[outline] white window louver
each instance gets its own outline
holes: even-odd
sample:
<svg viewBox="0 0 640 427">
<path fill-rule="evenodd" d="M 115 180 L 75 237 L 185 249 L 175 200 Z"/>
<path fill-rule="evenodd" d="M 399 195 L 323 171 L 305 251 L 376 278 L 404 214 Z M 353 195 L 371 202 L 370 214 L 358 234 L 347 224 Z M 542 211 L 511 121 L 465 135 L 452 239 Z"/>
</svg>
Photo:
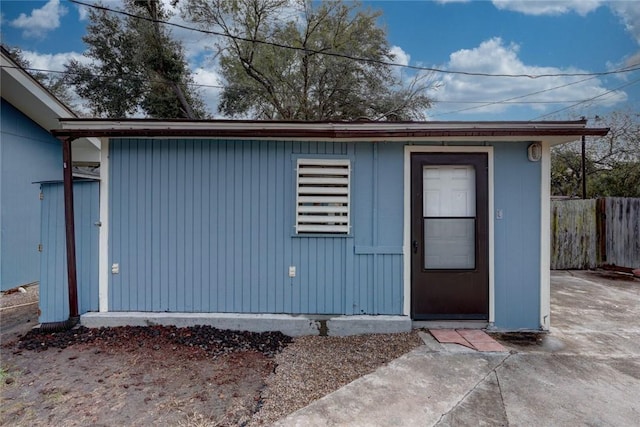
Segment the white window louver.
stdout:
<svg viewBox="0 0 640 427">
<path fill-rule="evenodd" d="M 296 233 L 311 233 L 348 234 L 350 225 L 350 161 L 346 159 L 298 159 L 297 166 L 297 194 L 296 217 Z"/>
</svg>

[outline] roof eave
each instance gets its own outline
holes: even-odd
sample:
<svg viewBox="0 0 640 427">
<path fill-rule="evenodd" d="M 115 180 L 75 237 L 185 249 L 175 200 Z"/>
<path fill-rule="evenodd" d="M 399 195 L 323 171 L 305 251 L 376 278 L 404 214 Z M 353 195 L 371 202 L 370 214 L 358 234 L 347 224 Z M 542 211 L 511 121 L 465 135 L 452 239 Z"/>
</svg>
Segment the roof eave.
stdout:
<svg viewBox="0 0 640 427">
<path fill-rule="evenodd" d="M 78 119 L 77 115 L 65 104 L 57 98 L 37 80 L 12 59 L 6 48 L 2 47 L 0 53 L 1 74 L 0 79 L 1 97 L 44 129 L 58 129 L 61 125 L 59 119 Z M 101 142 L 95 138 L 88 138 L 86 142 L 98 150 Z"/>
<path fill-rule="evenodd" d="M 554 145 L 575 140 L 583 135 L 596 136 L 605 136 L 609 128 L 585 128 L 586 121 L 560 122 L 406 122 L 401 123 L 387 122 L 273 122 L 247 121 L 183 121 L 129 120 L 74 119 L 61 121 L 61 129 L 52 130 L 55 136 L 72 138 L 89 137 L 132 138 L 176 138 L 269 139 L 348 140 L 386 141 L 517 141 L 534 141 L 545 140 Z"/>
<path fill-rule="evenodd" d="M 4 98 L 26 115 L 45 129 L 58 128 L 58 118 L 76 118 L 76 116 L 66 105 L 61 102 L 34 78 L 21 67 L 9 56 L 7 51 L 3 47 L 0 58 L 2 69 L 2 98 Z"/>
</svg>

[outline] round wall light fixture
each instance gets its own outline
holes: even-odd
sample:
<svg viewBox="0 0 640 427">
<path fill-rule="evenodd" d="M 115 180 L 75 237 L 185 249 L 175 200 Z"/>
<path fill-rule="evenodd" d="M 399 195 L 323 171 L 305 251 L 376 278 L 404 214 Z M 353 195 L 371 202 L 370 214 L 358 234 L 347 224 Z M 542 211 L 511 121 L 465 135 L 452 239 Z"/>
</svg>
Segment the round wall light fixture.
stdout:
<svg viewBox="0 0 640 427">
<path fill-rule="evenodd" d="M 528 160 L 534 162 L 540 161 L 540 160 L 542 156 L 542 148 L 540 143 L 536 142 L 529 145 L 527 150 Z"/>
</svg>

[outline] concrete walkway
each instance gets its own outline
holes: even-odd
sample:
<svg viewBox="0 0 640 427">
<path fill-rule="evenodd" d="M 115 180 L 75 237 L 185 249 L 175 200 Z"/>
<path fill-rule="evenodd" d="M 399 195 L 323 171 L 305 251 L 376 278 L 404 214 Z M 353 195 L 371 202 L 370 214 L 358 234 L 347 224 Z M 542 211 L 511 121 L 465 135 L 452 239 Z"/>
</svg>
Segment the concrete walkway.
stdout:
<svg viewBox="0 0 640 427">
<path fill-rule="evenodd" d="M 534 341 L 515 341 L 506 336 L 500 342 L 509 349 L 509 353 L 478 352 L 456 344 L 441 344 L 424 332 L 425 345 L 277 422 L 278 426 L 348 426 L 547 425 L 640 425 L 640 295 L 640 280 L 604 272 L 553 272 L 552 277 L 552 332 Z"/>
</svg>

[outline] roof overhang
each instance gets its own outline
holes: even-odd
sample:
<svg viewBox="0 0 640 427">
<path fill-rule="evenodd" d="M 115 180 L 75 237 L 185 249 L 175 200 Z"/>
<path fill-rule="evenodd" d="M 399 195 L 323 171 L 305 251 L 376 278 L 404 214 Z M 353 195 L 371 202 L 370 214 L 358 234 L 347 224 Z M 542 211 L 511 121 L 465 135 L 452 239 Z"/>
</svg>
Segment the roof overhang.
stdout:
<svg viewBox="0 0 640 427">
<path fill-rule="evenodd" d="M 609 128 L 586 128 L 586 120 L 572 121 L 513 122 L 508 121 L 500 122 L 302 122 L 215 120 L 160 120 L 138 119 L 111 120 L 95 119 L 60 119 L 60 128 L 52 130 L 53 134 L 60 137 L 74 138 L 89 137 L 127 138 L 197 138 L 232 139 L 266 139 L 285 140 L 290 139 L 321 140 L 398 142 L 415 141 L 457 141 L 461 142 L 474 141 L 546 141 L 553 145 L 574 141 L 583 136 L 604 136 L 609 132 Z"/>
<path fill-rule="evenodd" d="M 10 57 L 3 47 L 0 53 L 0 82 L 1 97 L 45 130 L 58 129 L 60 126 L 59 119 L 76 118 L 76 114 L 53 95 Z M 92 148 L 99 151 L 100 145 L 99 140 L 92 138 L 81 142 L 80 145 L 86 145 L 87 149 Z"/>
</svg>

